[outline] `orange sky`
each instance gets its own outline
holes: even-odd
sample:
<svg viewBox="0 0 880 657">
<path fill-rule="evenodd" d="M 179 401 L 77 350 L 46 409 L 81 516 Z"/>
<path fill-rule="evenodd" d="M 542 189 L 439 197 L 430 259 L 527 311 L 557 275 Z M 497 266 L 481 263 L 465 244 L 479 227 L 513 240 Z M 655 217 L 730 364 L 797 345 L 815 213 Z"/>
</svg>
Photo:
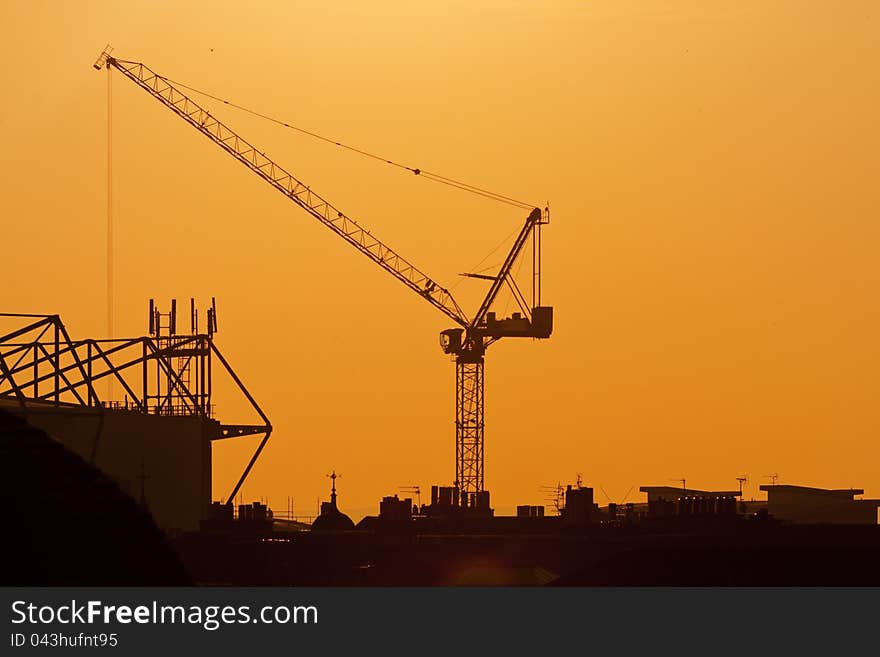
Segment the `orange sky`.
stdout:
<svg viewBox="0 0 880 657">
<path fill-rule="evenodd" d="M 551 201 L 552 223 L 545 231 L 545 301 L 556 308 L 556 331 L 549 341 L 511 340 L 492 346 L 486 362 L 486 482 L 498 511 L 544 500 L 539 487 L 582 477 L 618 501 L 631 485 L 664 484 L 685 475 L 689 486 L 731 488 L 747 472 L 747 496 L 774 471 L 783 483 L 862 488 L 880 498 L 878 257 L 880 15 L 874 2 L 529 2 L 367 3 L 187 3 L 5 2 L 0 126 L 4 136 L 1 207 L 6 274 L 0 302 L 3 311 L 59 312 L 75 337 L 105 334 L 106 77 L 90 66 L 108 40 L 119 57 L 143 61 L 157 72 L 392 158 L 538 203 Z M 440 353 L 436 337 L 450 322 L 118 74 L 113 79 L 117 326 L 121 335 L 144 332 L 147 298 L 219 298 L 219 344 L 277 427 L 243 494 L 283 509 L 292 495 L 297 513 L 313 514 L 331 467 L 342 473 L 339 504 L 356 516 L 377 510 L 378 499 L 404 485 L 448 484 L 454 475 L 454 365 Z M 445 188 L 241 115 L 218 110 L 219 116 L 447 287 L 521 224 L 527 213 Z M 215 495 L 227 494 L 253 446 L 251 439 L 216 447 Z M 469 280 L 457 284 L 456 295 L 472 314 L 484 286 Z M 237 402 L 221 392 L 217 399 L 221 419 L 242 420 Z"/>
</svg>

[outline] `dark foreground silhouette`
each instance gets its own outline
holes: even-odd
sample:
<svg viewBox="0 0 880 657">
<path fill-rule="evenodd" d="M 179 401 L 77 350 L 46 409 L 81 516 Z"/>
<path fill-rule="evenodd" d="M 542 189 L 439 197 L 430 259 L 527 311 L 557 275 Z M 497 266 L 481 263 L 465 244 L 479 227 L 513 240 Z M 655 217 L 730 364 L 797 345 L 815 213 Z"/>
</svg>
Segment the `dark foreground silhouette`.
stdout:
<svg viewBox="0 0 880 657">
<path fill-rule="evenodd" d="M 377 532 L 310 532 L 283 539 L 260 540 L 233 536 L 190 535 L 179 538 L 177 545 L 195 580 L 202 584 L 349 586 L 448 586 L 452 585 L 567 586 L 880 586 L 880 526 L 782 526 L 772 523 L 734 522 L 707 525 L 680 523 L 628 529 L 595 527 L 579 533 L 534 534 L 444 533 L 413 535 Z"/>
<path fill-rule="evenodd" d="M 0 502 L 4 511 L 5 556 L 0 563 L 0 585 L 200 585 L 425 586 L 486 585 L 529 586 L 880 586 L 880 526 L 803 525 L 783 526 L 769 519 L 760 521 L 741 518 L 673 519 L 633 526 L 588 526 L 573 530 L 546 518 L 526 532 L 516 519 L 483 520 L 472 526 L 436 526 L 420 533 L 397 525 L 365 524 L 357 529 L 330 528 L 298 533 L 208 531 L 177 536 L 172 546 L 145 511 L 107 477 L 42 432 L 0 410 Z"/>
<path fill-rule="evenodd" d="M 0 562 L 0 585 L 181 585 L 191 583 L 191 579 L 150 515 L 120 489 L 117 484 L 60 444 L 18 418 L 0 410 L 0 499 L 4 513 L 4 556 Z"/>
</svg>

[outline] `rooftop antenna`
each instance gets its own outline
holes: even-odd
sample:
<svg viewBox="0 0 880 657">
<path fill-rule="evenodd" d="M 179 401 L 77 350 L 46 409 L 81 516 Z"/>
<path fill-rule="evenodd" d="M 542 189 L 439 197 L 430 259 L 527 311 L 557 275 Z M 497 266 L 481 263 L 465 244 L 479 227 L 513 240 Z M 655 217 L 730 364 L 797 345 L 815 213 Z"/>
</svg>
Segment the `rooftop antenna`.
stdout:
<svg viewBox="0 0 880 657">
<path fill-rule="evenodd" d="M 743 491 L 743 486 L 748 480 L 747 476 L 746 475 L 743 475 L 736 477 L 736 479 L 739 483 L 739 489 L 740 497 L 742 497 Z"/>
<path fill-rule="evenodd" d="M 682 486 L 682 490 L 685 491 L 687 490 L 686 485 L 686 478 L 683 476 L 679 478 L 671 478 L 671 481 L 676 481 L 681 482 Z"/>
<path fill-rule="evenodd" d="M 564 506 L 563 502 L 565 489 L 560 482 L 555 485 L 545 486 L 540 487 L 540 491 L 546 494 L 545 501 L 551 503 L 556 510 L 557 514 L 561 514 L 561 511 Z"/>
<path fill-rule="evenodd" d="M 773 486 L 777 485 L 778 480 L 779 476 L 778 473 L 772 473 L 774 474 L 763 475 L 763 479 L 764 478 L 770 479 L 771 483 Z"/>
<path fill-rule="evenodd" d="M 209 337 L 213 337 L 213 334 L 217 332 L 218 328 L 217 321 L 217 316 L 216 301 L 214 297 L 212 297 L 211 302 L 211 307 L 208 311 L 208 333 Z"/>
</svg>

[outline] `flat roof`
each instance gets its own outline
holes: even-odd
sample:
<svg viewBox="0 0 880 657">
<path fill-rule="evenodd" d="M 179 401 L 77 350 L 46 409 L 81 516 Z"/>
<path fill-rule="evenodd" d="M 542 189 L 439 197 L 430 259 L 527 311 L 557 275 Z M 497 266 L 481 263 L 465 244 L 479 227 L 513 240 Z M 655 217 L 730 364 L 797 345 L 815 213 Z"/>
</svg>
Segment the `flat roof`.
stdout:
<svg viewBox="0 0 880 657">
<path fill-rule="evenodd" d="M 731 491 L 709 491 L 670 486 L 641 486 L 638 491 L 654 495 L 673 495 L 677 497 L 684 496 L 701 496 L 728 497 L 732 496 L 737 497 L 741 496 L 741 492 L 737 490 Z"/>
<path fill-rule="evenodd" d="M 812 487 L 793 485 L 772 485 L 760 485 L 759 489 L 769 493 L 774 491 L 831 496 L 848 498 L 864 494 L 864 490 L 851 488 L 847 489 L 827 489 Z"/>
</svg>

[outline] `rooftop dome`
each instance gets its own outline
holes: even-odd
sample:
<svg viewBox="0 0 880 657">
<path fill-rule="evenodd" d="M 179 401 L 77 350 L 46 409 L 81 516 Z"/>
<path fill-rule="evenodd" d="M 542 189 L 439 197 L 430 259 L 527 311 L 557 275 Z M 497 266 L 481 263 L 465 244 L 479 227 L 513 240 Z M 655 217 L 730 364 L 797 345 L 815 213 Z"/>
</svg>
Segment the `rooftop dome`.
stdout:
<svg viewBox="0 0 880 657">
<path fill-rule="evenodd" d="M 337 531 L 354 529 L 354 523 L 348 516 L 337 509 L 333 509 L 317 517 L 312 524 L 312 530 L 323 531 Z"/>
<path fill-rule="evenodd" d="M 312 530 L 323 531 L 337 531 L 354 529 L 354 523 L 347 515 L 339 511 L 337 505 L 336 479 L 340 476 L 334 471 L 328 476 L 331 480 L 332 484 L 331 491 L 331 502 L 322 502 L 320 515 L 316 518 L 312 524 Z"/>
</svg>

